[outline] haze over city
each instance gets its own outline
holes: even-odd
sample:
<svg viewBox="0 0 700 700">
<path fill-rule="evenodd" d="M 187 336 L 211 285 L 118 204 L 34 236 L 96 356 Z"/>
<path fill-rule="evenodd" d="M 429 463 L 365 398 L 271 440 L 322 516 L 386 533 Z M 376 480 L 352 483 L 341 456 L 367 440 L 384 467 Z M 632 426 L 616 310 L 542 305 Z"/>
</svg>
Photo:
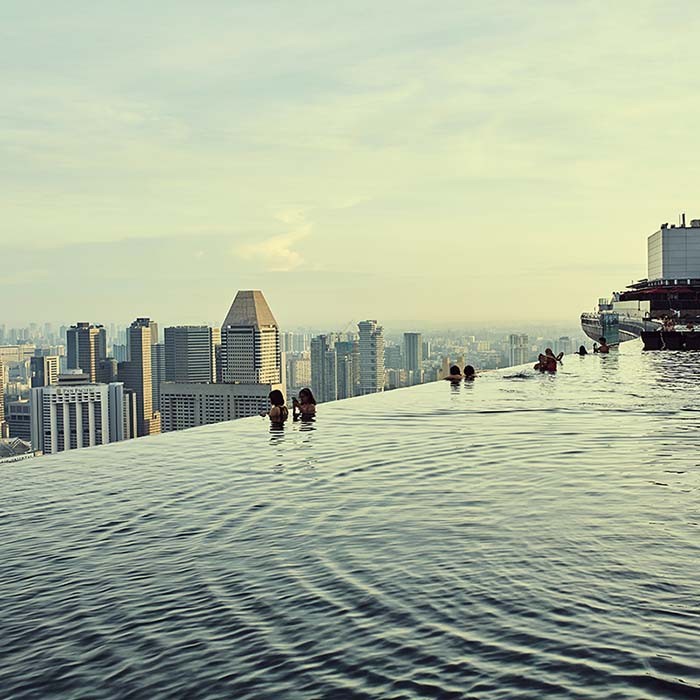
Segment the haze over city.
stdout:
<svg viewBox="0 0 700 700">
<path fill-rule="evenodd" d="M 26 318 L 124 320 L 140 313 L 187 323 L 220 319 L 234 290 L 264 288 L 282 326 L 332 324 L 369 317 L 461 324 L 534 320 L 571 321 L 605 295 L 646 274 L 646 236 L 694 200 L 697 175 L 697 10 L 690 2 L 462 3 L 355 3 L 351 6 L 315 3 L 168 3 L 97 5 L 80 1 L 54 9 L 38 3 L 4 3 L 0 48 L 4 77 L 0 126 L 3 260 L 13 262 L 0 279 L 1 294 L 12 300 L 4 321 L 19 324 Z"/>
</svg>

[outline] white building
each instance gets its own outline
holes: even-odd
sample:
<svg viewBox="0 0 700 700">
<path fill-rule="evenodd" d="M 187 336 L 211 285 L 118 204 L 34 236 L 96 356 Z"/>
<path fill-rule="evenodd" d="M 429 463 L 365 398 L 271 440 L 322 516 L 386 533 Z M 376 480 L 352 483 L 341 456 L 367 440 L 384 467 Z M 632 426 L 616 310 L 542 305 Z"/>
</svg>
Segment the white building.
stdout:
<svg viewBox="0 0 700 700">
<path fill-rule="evenodd" d="M 236 384 L 166 382 L 161 385 L 160 401 L 163 433 L 256 415 L 269 409 L 269 393 L 275 389 L 284 390 L 280 383 Z"/>
<path fill-rule="evenodd" d="M 73 384 L 38 387 L 31 390 L 31 439 L 33 449 L 49 454 L 124 440 L 124 390 L 122 382 L 108 384 Z"/>
<path fill-rule="evenodd" d="M 358 323 L 359 333 L 360 377 L 360 390 L 362 394 L 376 393 L 384 390 L 384 340 L 382 327 L 377 325 L 377 320 L 367 320 Z"/>
<path fill-rule="evenodd" d="M 221 327 L 221 345 L 222 381 L 227 383 L 266 384 L 281 384 L 284 380 L 281 356 L 280 337 L 277 323 L 261 291 L 246 290 L 238 292 Z"/>
<path fill-rule="evenodd" d="M 510 334 L 509 339 L 509 366 L 515 366 L 527 363 L 529 359 L 529 339 L 527 334 Z"/>
<path fill-rule="evenodd" d="M 669 227 L 666 223 L 655 233 L 648 237 L 648 280 L 652 281 L 666 279 L 671 280 L 680 279 L 700 279 L 700 220 L 695 219 L 690 222 L 690 226 L 675 226 Z"/>
</svg>

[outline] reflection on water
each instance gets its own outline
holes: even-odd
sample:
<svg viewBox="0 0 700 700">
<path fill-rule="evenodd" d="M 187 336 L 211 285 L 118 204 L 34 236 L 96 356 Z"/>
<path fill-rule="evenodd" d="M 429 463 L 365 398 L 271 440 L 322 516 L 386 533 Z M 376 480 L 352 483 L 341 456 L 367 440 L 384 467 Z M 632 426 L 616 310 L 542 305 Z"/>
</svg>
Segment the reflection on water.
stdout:
<svg viewBox="0 0 700 700">
<path fill-rule="evenodd" d="M 257 418 L 5 466 L 0 509 L 0 625 L 0 683 L 5 697 L 438 698 L 666 698 L 699 696 L 700 506 L 698 353 L 643 353 L 635 342 L 607 356 L 566 357 L 557 375 L 538 375 L 528 367 L 483 374 L 455 388 L 444 382 L 321 406 L 317 423 L 288 423 L 279 431 Z"/>
</svg>

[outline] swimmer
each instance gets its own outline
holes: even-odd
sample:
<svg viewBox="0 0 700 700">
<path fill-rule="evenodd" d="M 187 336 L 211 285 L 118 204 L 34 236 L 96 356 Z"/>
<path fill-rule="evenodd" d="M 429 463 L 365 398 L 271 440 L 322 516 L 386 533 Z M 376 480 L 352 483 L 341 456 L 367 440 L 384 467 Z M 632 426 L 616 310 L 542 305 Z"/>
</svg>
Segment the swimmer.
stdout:
<svg viewBox="0 0 700 700">
<path fill-rule="evenodd" d="M 443 379 L 449 381 L 453 382 L 457 382 L 461 380 L 462 376 L 460 369 L 457 365 L 452 365 L 450 368 L 450 374 L 444 377 Z"/>
</svg>

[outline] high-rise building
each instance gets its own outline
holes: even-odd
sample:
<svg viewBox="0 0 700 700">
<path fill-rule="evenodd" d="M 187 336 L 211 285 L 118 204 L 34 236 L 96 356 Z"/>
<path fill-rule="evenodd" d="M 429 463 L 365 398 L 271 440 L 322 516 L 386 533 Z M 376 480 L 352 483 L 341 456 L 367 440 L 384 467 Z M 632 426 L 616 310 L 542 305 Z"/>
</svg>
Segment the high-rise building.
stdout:
<svg viewBox="0 0 700 700">
<path fill-rule="evenodd" d="M 337 365 L 338 399 L 350 398 L 356 395 L 358 391 L 360 376 L 359 345 L 358 341 L 353 340 L 351 341 L 337 341 L 335 344 L 335 350 L 337 358 Z"/>
<path fill-rule="evenodd" d="M 403 366 L 403 361 L 401 349 L 400 345 L 387 345 L 385 348 L 385 356 L 384 361 L 386 369 L 401 369 Z"/>
<path fill-rule="evenodd" d="M 360 390 L 362 394 L 376 393 L 384 390 L 384 346 L 383 329 L 378 325 L 376 320 L 367 320 L 358 323 L 359 333 L 360 375 Z"/>
<path fill-rule="evenodd" d="M 288 371 L 288 390 L 298 392 L 301 388 L 310 387 L 312 383 L 311 380 L 311 363 L 309 353 L 305 351 L 301 357 L 294 357 L 289 359 L 287 363 Z"/>
<path fill-rule="evenodd" d="M 418 372 L 422 369 L 423 355 L 423 342 L 421 333 L 411 332 L 406 332 L 404 335 L 404 368 L 410 372 Z"/>
<path fill-rule="evenodd" d="M 509 358 L 510 366 L 522 365 L 528 362 L 529 356 L 528 335 L 524 334 L 509 334 Z"/>
<path fill-rule="evenodd" d="M 97 379 L 98 383 L 104 383 L 108 384 L 117 381 L 118 375 L 118 364 L 116 359 L 112 358 L 107 358 L 99 361 L 97 369 Z"/>
<path fill-rule="evenodd" d="M 178 326 L 165 328 L 165 380 L 171 382 L 214 382 L 216 378 L 216 362 L 215 341 L 217 337 L 220 345 L 220 330 L 211 328 L 207 326 Z"/>
<path fill-rule="evenodd" d="M 151 321 L 147 318 L 137 318 L 130 326 L 128 330 L 129 362 L 119 363 L 119 379 L 123 382 L 126 389 L 132 389 L 136 395 L 137 425 L 137 433 L 138 437 L 160 433 L 160 417 L 158 413 L 153 411 L 151 352 Z"/>
<path fill-rule="evenodd" d="M 282 380 L 281 354 L 278 325 L 261 291 L 246 290 L 238 292 L 222 325 L 221 330 L 222 349 L 221 353 L 222 369 L 222 381 L 228 383 L 267 384 L 279 384 Z"/>
<path fill-rule="evenodd" d="M 31 419 L 30 402 L 26 399 L 16 399 L 18 400 L 8 402 L 6 414 L 6 423 L 9 429 L 9 436 L 13 438 L 19 438 L 26 441 L 31 442 Z"/>
<path fill-rule="evenodd" d="M 54 385 L 58 383 L 59 369 L 59 357 L 55 355 L 45 355 L 41 356 L 35 356 L 30 359 L 31 385 L 34 388 L 43 386 Z"/>
<path fill-rule="evenodd" d="M 152 401 L 154 413 L 160 410 L 160 384 L 166 380 L 166 370 L 165 347 L 162 343 L 151 344 L 151 363 L 152 385 Z"/>
<path fill-rule="evenodd" d="M 80 369 L 90 376 L 92 382 L 97 382 L 97 369 L 99 361 L 107 358 L 106 345 L 106 331 L 102 325 L 95 325 L 85 322 L 79 322 L 67 330 L 67 363 L 68 369 Z"/>
<path fill-rule="evenodd" d="M 59 385 L 33 388 L 31 392 L 31 438 L 33 449 L 42 451 L 47 454 L 104 444 L 124 439 L 124 425 L 123 386 L 120 382 L 108 385 L 91 383 Z"/>
<path fill-rule="evenodd" d="M 337 358 L 334 346 L 334 341 L 326 335 L 321 335 L 311 339 L 311 387 L 318 403 L 337 400 L 338 396 L 337 377 Z"/>
<path fill-rule="evenodd" d="M 280 383 L 249 383 L 245 384 L 227 383 L 199 383 L 165 382 L 161 386 L 161 411 L 163 432 L 168 432 L 257 415 L 269 409 L 269 393 L 275 389 L 284 390 Z"/>
</svg>

